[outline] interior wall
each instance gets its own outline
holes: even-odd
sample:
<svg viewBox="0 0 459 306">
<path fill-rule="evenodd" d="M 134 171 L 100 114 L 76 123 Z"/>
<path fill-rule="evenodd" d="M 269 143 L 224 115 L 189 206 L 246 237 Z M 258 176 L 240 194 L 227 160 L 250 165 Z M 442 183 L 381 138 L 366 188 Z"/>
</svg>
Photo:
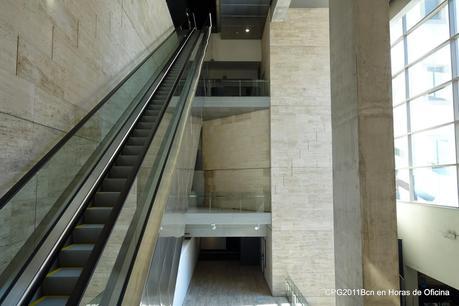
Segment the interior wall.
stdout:
<svg viewBox="0 0 459 306">
<path fill-rule="evenodd" d="M 25 0 L 5 0 L 0 3 L 0 145 L 3 149 L 0 159 L 0 166 L 3 170 L 0 176 L 0 196 L 4 193 L 90 110 L 149 52 L 163 41 L 173 29 L 170 15 L 165 1 L 56 0 L 29 1 Z"/>
<path fill-rule="evenodd" d="M 312 305 L 334 305 L 334 298 L 326 295 L 323 288 L 334 288 L 333 203 L 331 117 L 330 78 L 329 13 L 327 8 L 301 8 L 289 9 L 286 21 L 270 22 L 270 35 L 271 131 L 270 138 L 271 144 L 272 228 L 267 243 L 271 245 L 271 271 L 266 273 L 270 287 L 274 295 L 283 295 L 285 291 L 285 279 L 289 276 Z"/>
<path fill-rule="evenodd" d="M 405 264 L 413 269 L 418 271 L 459 290 L 459 267 L 458 263 L 459 245 L 459 236 L 450 233 L 459 233 L 459 210 L 456 208 L 445 208 L 419 204 L 401 203 L 397 203 L 398 236 L 403 242 L 403 256 Z"/>
<path fill-rule="evenodd" d="M 203 124 L 203 159 L 205 179 L 205 187 L 206 193 L 216 192 L 237 195 L 243 193 L 253 193 L 269 195 L 270 187 L 270 177 L 269 128 L 269 110 L 263 110 L 206 121 Z M 240 202 L 239 200 L 226 202 L 224 208 L 239 208 Z M 249 201 L 243 203 L 248 205 Z"/>
<path fill-rule="evenodd" d="M 173 306 L 182 306 L 187 294 L 188 289 L 192 279 L 193 273 L 199 256 L 199 252 L 200 238 L 192 238 L 188 240 L 184 240 L 182 247 L 179 264 L 175 289 L 173 302 Z"/>
<path fill-rule="evenodd" d="M 239 39 L 221 39 L 220 33 L 212 33 L 210 39 L 207 53 L 204 61 L 244 61 L 261 62 L 261 40 L 257 40 L 249 39 L 245 40 Z"/>
</svg>

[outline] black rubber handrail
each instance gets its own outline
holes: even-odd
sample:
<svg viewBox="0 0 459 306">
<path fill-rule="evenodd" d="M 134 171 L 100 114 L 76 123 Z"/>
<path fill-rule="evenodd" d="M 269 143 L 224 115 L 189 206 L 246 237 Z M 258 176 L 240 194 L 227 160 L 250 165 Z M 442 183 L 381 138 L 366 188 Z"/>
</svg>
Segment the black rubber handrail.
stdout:
<svg viewBox="0 0 459 306">
<path fill-rule="evenodd" d="M 33 176 L 61 149 L 66 142 L 70 140 L 85 123 L 102 107 L 129 78 L 156 52 L 172 35 L 177 34 L 174 30 L 166 39 L 151 52 L 127 75 L 86 115 L 58 142 L 28 171 L 0 198 L 0 210 L 19 192 L 26 183 L 30 181 Z"/>
<path fill-rule="evenodd" d="M 113 211 L 110 216 L 109 220 L 98 237 L 98 241 L 95 243 L 94 248 L 77 282 L 73 291 L 68 300 L 67 305 L 78 305 L 80 302 L 85 289 L 93 273 L 99 259 L 103 251 L 118 217 L 123 205 L 119 205 L 113 208 Z M 171 99 L 178 85 L 181 76 L 186 66 L 186 61 L 181 68 L 176 80 L 174 80 L 174 85 L 165 99 L 166 101 L 161 109 L 157 120 L 148 139 L 147 143 L 151 143 L 158 129 L 164 115 L 169 105 Z M 132 178 L 131 185 L 127 186 L 121 193 L 119 197 L 121 199 L 121 203 L 124 203 L 128 195 L 135 178 L 143 162 L 148 150 L 148 147 L 138 160 L 134 167 L 134 173 L 137 173 Z M 189 43 L 188 40 L 185 44 Z"/>
<path fill-rule="evenodd" d="M 180 50 L 184 44 L 188 41 L 188 36 L 189 38 L 194 31 L 195 30 L 190 30 L 184 35 L 182 40 L 179 43 L 177 50 Z M 17 282 L 17 277 L 24 271 L 24 267 L 29 264 L 31 259 L 33 255 L 31 256 L 30 256 L 26 259 L 25 263 L 18 274 L 11 283 L 13 283 Z M 0 295 L 0 304 L 3 305 L 2 302 L 3 302 L 5 297 L 12 288 L 12 285 L 8 285 L 8 287 L 5 292 L 1 297 Z M 150 57 L 152 53 L 156 51 L 164 42 L 162 42 L 146 59 L 142 61 L 144 63 Z M 42 239 L 42 241 L 44 241 L 48 235 L 50 231 L 48 231 Z M 166 64 L 166 67 L 161 68 L 161 71 L 167 71 L 168 69 Z M 173 59 L 169 59 L 168 62 L 174 61 Z M 153 86 L 153 82 L 151 85 L 147 85 L 150 87 Z M 148 91 L 144 94 L 144 95 L 148 95 Z M 135 70 L 136 70 L 140 67 L 136 67 Z M 138 65 L 140 66 L 143 64 L 141 63 Z M 174 51 L 174 55 L 176 52 L 178 51 Z M 161 78 L 160 74 L 158 78 Z M 157 88 L 152 91 L 156 91 Z M 36 285 L 32 286 L 36 288 Z M 169 35 L 167 38 L 171 37 Z M 40 246 L 43 242 L 39 244 Z M 39 250 L 37 248 L 35 251 Z M 53 228 L 55 225 L 54 223 Z M 39 278 L 42 279 L 43 277 Z M 132 75 L 131 72 L 130 75 Z M 128 75 L 127 78 L 129 77 Z"/>
</svg>

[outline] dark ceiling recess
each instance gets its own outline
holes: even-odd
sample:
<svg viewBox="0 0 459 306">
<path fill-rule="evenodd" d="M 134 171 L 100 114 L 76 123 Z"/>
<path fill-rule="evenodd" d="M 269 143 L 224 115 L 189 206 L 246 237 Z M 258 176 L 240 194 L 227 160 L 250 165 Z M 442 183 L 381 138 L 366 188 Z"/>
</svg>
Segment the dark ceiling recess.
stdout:
<svg viewBox="0 0 459 306">
<path fill-rule="evenodd" d="M 176 28 L 183 27 L 187 27 L 188 22 L 186 12 L 189 12 L 191 23 L 193 23 L 193 17 L 193 12 L 196 20 L 197 27 L 200 28 L 203 26 L 207 26 L 209 22 L 209 11 L 212 15 L 212 21 L 215 27 L 213 31 L 215 32 L 216 28 L 216 0 L 167 0 L 168 7 L 171 14 L 174 25 Z"/>
<path fill-rule="evenodd" d="M 271 0 L 217 0 L 219 3 L 219 21 L 221 35 L 222 39 L 261 39 L 263 32 L 266 19 L 270 5 Z"/>
</svg>

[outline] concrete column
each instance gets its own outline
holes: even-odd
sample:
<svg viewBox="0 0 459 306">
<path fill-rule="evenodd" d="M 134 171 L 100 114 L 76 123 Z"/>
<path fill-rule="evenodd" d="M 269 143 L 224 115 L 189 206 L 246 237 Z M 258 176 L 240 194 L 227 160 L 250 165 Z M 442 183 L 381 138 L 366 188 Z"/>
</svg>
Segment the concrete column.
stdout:
<svg viewBox="0 0 459 306">
<path fill-rule="evenodd" d="M 393 133 L 391 91 L 389 34 L 389 0 L 330 0 L 331 83 L 331 104 L 332 108 L 334 231 L 336 288 L 378 290 L 399 289 L 398 271 L 398 260 L 393 147 Z M 361 306 L 399 305 L 399 296 L 355 296 L 340 296 L 336 298 L 337 305 Z"/>
</svg>

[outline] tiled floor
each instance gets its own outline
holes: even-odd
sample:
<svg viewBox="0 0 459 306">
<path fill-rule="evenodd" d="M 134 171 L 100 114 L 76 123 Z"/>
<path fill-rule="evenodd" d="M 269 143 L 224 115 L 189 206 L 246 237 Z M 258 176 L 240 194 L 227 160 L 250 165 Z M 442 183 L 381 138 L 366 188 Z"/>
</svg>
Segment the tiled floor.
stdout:
<svg viewBox="0 0 459 306">
<path fill-rule="evenodd" d="M 285 298 L 276 297 L 272 297 L 262 273 L 259 267 L 255 266 L 242 266 L 236 261 L 199 261 L 194 272 L 188 293 L 183 306 L 281 306 L 290 305 Z"/>
</svg>

